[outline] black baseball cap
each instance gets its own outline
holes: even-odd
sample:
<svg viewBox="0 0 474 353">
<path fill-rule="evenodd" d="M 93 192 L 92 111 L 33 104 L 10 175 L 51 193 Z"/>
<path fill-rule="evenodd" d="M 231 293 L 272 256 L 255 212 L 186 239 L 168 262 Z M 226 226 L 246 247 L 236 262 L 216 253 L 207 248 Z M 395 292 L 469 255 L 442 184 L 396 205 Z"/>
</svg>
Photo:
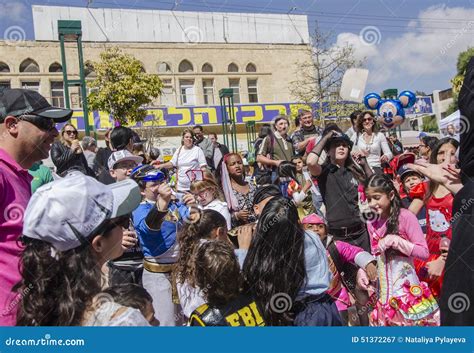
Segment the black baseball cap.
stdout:
<svg viewBox="0 0 474 353">
<path fill-rule="evenodd" d="M 324 149 L 329 150 L 331 144 L 341 141 L 346 143 L 348 146 L 350 151 L 351 149 L 352 151 L 353 143 L 349 137 L 346 134 L 340 133 L 339 134 L 332 136 L 327 142 Z"/>
<path fill-rule="evenodd" d="M 70 119 L 73 113 L 72 109 L 67 109 L 51 106 L 44 97 L 37 92 L 32 90 L 20 89 L 4 89 L 0 95 L 0 123 L 8 116 L 35 115 L 46 118 L 52 119 L 57 123 L 65 122 Z"/>
</svg>

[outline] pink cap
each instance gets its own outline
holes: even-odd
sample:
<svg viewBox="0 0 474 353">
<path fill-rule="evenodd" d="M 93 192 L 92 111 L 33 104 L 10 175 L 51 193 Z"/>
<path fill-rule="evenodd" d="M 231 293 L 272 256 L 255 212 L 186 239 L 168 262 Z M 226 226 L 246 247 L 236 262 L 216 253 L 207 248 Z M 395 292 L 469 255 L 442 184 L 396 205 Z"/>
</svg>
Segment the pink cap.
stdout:
<svg viewBox="0 0 474 353">
<path fill-rule="evenodd" d="M 326 221 L 322 217 L 314 213 L 307 216 L 302 219 L 302 224 L 326 224 Z"/>
</svg>

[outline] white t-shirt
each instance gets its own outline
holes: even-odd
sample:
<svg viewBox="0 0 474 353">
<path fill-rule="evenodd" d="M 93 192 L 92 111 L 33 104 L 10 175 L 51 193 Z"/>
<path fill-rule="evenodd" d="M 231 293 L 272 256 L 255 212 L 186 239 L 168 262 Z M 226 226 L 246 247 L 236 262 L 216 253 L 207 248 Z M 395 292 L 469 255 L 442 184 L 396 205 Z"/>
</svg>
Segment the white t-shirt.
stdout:
<svg viewBox="0 0 474 353">
<path fill-rule="evenodd" d="M 189 191 L 191 182 L 186 173 L 187 171 L 192 170 L 199 170 L 203 167 L 207 166 L 206 160 L 202 149 L 197 146 L 194 146 L 190 149 L 188 149 L 182 146 L 183 147 L 178 148 L 170 161 L 177 170 L 177 191 Z"/>
<path fill-rule="evenodd" d="M 231 216 L 227 206 L 227 203 L 219 200 L 215 199 L 205 206 L 204 205 L 203 209 L 209 209 L 214 210 L 224 216 L 225 220 L 226 219 L 228 231 L 229 230 L 231 229 Z"/>
<path fill-rule="evenodd" d="M 378 133 L 372 135 L 371 140 L 367 143 L 364 138 L 362 134 L 354 134 L 351 139 L 354 145 L 353 151 L 357 151 L 368 152 L 367 161 L 370 167 L 381 167 L 380 158 L 382 155 L 386 155 L 389 160 L 392 159 L 393 155 L 389 147 L 386 137 L 382 133 L 378 132 Z"/>
</svg>

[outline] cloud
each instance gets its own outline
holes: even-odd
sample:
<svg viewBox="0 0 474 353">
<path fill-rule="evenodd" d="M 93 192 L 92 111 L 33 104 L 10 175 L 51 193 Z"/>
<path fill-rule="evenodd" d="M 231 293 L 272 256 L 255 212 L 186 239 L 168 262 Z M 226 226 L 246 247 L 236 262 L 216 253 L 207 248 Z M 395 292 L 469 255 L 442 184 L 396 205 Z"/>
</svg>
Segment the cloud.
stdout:
<svg viewBox="0 0 474 353">
<path fill-rule="evenodd" d="M 31 10 L 24 3 L 20 2 L 12 2 L 6 3 L 0 3 L 0 21 L 20 22 L 24 22 L 31 16 L 27 13 Z"/>
<path fill-rule="evenodd" d="M 430 75 L 434 76 L 447 75 L 455 70 L 458 54 L 474 44 L 474 9 L 458 7 L 452 8 L 443 5 L 430 7 L 420 12 L 416 20 L 410 21 L 400 34 L 387 38 L 383 36 L 383 28 L 374 27 L 381 36 L 371 45 L 366 45 L 367 41 L 363 36 L 363 32 L 367 27 L 363 28 L 359 34 L 349 33 L 340 33 L 337 38 L 338 43 L 348 42 L 354 46 L 357 58 L 367 57 L 367 65 L 370 70 L 369 81 L 375 85 L 383 85 L 402 78 L 407 85 L 413 84 L 419 78 L 425 78 Z"/>
</svg>

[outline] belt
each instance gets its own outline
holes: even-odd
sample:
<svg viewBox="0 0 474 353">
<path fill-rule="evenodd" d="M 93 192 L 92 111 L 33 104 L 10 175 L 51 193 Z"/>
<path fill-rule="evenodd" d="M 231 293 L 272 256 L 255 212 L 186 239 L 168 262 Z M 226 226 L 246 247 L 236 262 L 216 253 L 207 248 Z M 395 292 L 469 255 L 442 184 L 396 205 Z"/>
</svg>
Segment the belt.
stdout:
<svg viewBox="0 0 474 353">
<path fill-rule="evenodd" d="M 143 267 L 148 271 L 154 273 L 170 273 L 173 271 L 175 264 L 160 264 L 144 260 L 144 262 Z"/>
<path fill-rule="evenodd" d="M 331 228 L 329 230 L 329 234 L 336 236 L 350 237 L 350 236 L 355 234 L 358 235 L 357 233 L 360 233 L 364 228 L 362 224 L 359 224 L 351 227 Z"/>
<path fill-rule="evenodd" d="M 170 281 L 172 292 L 172 302 L 175 304 L 180 304 L 180 302 L 177 290 L 177 286 L 174 269 L 175 269 L 175 264 L 160 264 L 144 260 L 144 264 L 143 267 L 148 271 L 154 273 L 169 273 L 170 275 L 169 279 Z"/>
</svg>

